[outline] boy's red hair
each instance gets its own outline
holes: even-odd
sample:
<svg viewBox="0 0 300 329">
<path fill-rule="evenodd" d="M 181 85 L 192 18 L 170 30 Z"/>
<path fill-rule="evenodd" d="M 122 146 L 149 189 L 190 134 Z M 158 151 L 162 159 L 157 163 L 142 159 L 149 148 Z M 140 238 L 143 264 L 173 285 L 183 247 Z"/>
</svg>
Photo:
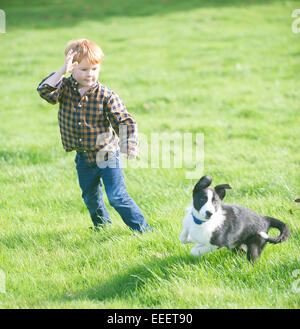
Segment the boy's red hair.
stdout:
<svg viewBox="0 0 300 329">
<path fill-rule="evenodd" d="M 73 62 L 76 62 L 80 63 L 84 57 L 87 57 L 87 60 L 92 64 L 98 64 L 102 62 L 104 55 L 101 49 L 95 42 L 85 39 L 79 39 L 77 40 L 73 40 L 69 41 L 66 47 L 65 52 L 65 56 L 72 48 L 72 50 L 77 52 L 73 59 Z"/>
</svg>

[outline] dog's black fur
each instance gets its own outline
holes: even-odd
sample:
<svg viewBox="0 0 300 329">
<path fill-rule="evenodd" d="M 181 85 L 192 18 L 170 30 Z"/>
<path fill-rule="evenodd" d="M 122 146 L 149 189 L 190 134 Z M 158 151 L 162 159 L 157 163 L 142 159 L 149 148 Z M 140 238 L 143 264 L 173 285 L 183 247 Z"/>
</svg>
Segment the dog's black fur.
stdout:
<svg viewBox="0 0 300 329">
<path fill-rule="evenodd" d="M 238 205 L 222 203 L 226 193 L 226 189 L 231 189 L 230 185 L 226 184 L 219 185 L 213 188 L 209 187 L 212 181 L 211 175 L 206 175 L 199 180 L 193 191 L 193 204 L 195 209 L 199 211 L 204 206 L 208 199 L 208 192 L 209 188 L 213 192 L 212 203 L 216 213 L 221 207 L 222 213 L 225 218 L 221 225 L 216 228 L 212 233 L 210 240 L 211 244 L 220 247 L 238 248 L 243 245 L 247 245 L 247 260 L 256 260 L 261 253 L 267 242 L 275 244 L 283 242 L 289 237 L 290 231 L 286 224 L 279 220 L 271 217 L 260 215 L 248 208 Z M 267 235 L 268 231 L 272 227 L 277 228 L 280 232 L 279 237 L 271 237 Z M 206 219 L 208 219 L 213 215 L 212 212 L 206 212 Z"/>
</svg>

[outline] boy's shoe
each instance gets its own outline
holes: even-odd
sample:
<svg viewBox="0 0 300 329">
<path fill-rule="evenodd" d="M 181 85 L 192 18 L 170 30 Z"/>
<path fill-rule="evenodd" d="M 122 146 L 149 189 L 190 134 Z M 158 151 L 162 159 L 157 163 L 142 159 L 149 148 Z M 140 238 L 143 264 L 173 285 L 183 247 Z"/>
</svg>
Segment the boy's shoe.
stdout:
<svg viewBox="0 0 300 329">
<path fill-rule="evenodd" d="M 92 226 L 89 227 L 90 230 L 94 230 L 92 231 L 98 232 L 102 230 L 109 225 L 111 225 L 111 222 L 107 222 L 104 224 L 100 224 Z"/>
<path fill-rule="evenodd" d="M 142 227 L 141 225 L 140 229 L 132 230 L 134 233 L 141 234 L 141 235 L 144 234 L 151 232 L 153 232 L 152 226 L 151 228 L 149 225 L 146 227 Z"/>
<path fill-rule="evenodd" d="M 103 228 L 103 226 L 101 225 L 96 226 L 98 227 L 92 226 L 94 227 L 90 226 L 89 228 L 91 231 L 98 232 L 102 230 Z"/>
<path fill-rule="evenodd" d="M 98 227 L 102 227 L 108 224 L 111 224 L 111 222 L 110 218 L 103 217 L 101 211 L 99 210 L 97 210 L 94 214 L 91 219 L 92 219 L 94 226 L 97 230 Z"/>
</svg>

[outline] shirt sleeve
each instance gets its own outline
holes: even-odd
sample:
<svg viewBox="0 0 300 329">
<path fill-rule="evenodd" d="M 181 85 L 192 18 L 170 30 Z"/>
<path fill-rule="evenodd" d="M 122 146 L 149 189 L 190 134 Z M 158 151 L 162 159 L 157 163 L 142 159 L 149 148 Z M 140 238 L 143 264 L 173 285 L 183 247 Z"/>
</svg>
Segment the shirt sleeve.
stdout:
<svg viewBox="0 0 300 329">
<path fill-rule="evenodd" d="M 139 158 L 138 149 L 138 135 L 137 124 L 135 120 L 131 114 L 127 110 L 125 105 L 120 98 L 114 91 L 108 98 L 106 104 L 106 110 L 108 118 L 113 128 L 119 137 L 120 140 L 119 143 L 121 153 L 126 154 L 128 158 Z"/>
<path fill-rule="evenodd" d="M 66 78 L 64 78 L 54 87 L 47 84 L 42 83 L 56 72 L 53 72 L 40 82 L 38 86 L 37 91 L 41 97 L 51 104 L 55 104 L 61 101 L 64 93 L 65 85 Z"/>
</svg>

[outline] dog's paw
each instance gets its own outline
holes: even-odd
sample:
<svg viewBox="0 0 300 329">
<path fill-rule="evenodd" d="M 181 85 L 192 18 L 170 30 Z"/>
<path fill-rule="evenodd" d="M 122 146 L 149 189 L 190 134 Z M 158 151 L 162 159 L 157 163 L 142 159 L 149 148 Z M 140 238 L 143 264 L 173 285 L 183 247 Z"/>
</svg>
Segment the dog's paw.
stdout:
<svg viewBox="0 0 300 329">
<path fill-rule="evenodd" d="M 188 243 L 187 239 L 184 237 L 180 236 L 179 239 L 181 242 L 181 243 L 185 244 Z"/>
<path fill-rule="evenodd" d="M 181 234 L 179 238 L 179 239 L 181 242 L 181 243 L 185 244 L 192 243 L 192 240 L 191 242 L 190 237 L 185 234 Z"/>
<path fill-rule="evenodd" d="M 199 247 L 196 246 L 192 248 L 191 251 L 190 250 L 192 256 L 196 257 L 200 255 L 199 251 Z"/>
</svg>

